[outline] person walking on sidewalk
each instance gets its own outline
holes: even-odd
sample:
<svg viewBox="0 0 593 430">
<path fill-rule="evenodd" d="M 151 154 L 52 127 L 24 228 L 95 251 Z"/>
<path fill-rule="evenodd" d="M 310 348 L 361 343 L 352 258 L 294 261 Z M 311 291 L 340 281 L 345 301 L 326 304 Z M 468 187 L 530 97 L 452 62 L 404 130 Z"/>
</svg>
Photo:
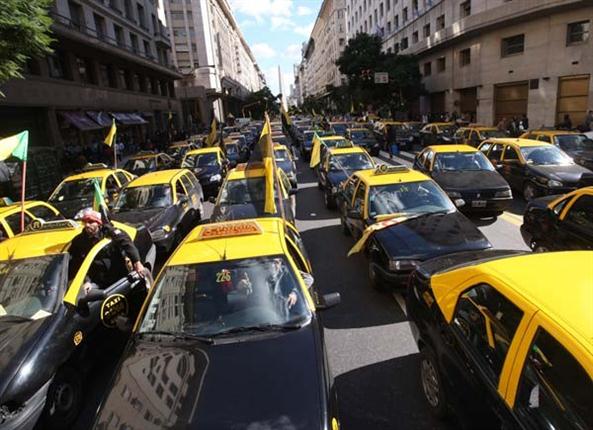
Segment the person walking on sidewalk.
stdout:
<svg viewBox="0 0 593 430">
<path fill-rule="evenodd" d="M 397 141 L 397 126 L 393 125 L 389 126 L 388 125 L 387 140 L 388 148 L 390 159 L 392 159 L 394 155 L 397 156 L 399 155 L 399 147 Z"/>
</svg>

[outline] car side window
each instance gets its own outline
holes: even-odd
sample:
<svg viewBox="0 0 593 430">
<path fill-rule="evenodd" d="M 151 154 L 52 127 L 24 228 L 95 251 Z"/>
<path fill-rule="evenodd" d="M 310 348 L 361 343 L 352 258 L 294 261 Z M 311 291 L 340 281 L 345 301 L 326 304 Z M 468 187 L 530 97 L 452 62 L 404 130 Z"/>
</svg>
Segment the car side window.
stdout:
<svg viewBox="0 0 593 430">
<path fill-rule="evenodd" d="M 532 428 L 551 429 L 568 429 L 581 430 L 593 428 L 593 381 L 577 360 L 570 353 L 567 349 L 544 329 L 539 328 L 528 353 L 519 382 L 514 409 Z"/>
<path fill-rule="evenodd" d="M 187 175 L 182 175 L 180 178 L 180 179 L 188 193 L 191 193 L 195 192 L 193 183 L 187 178 Z"/>
<path fill-rule="evenodd" d="M 502 155 L 503 149 L 503 145 L 501 144 L 494 144 L 491 148 L 488 157 L 491 160 L 500 161 Z"/>
<path fill-rule="evenodd" d="M 126 185 L 129 181 L 127 175 L 122 172 L 119 172 L 119 171 L 114 174 L 122 187 Z"/>
<path fill-rule="evenodd" d="M 428 151 L 427 154 L 424 164 L 424 166 L 426 170 L 430 170 L 435 153 L 432 151 Z"/>
<path fill-rule="evenodd" d="M 551 143 L 551 140 L 549 136 L 544 135 L 540 135 L 538 139 L 539 140 L 544 142 Z"/>
<path fill-rule="evenodd" d="M 303 258 L 297 250 L 294 244 L 289 240 L 286 241 L 287 247 L 287 249 L 292 259 L 295 263 L 297 266 L 298 270 L 308 273 L 310 271 L 309 270 L 306 265 Z"/>
<path fill-rule="evenodd" d="M 358 182 L 357 178 L 354 177 L 349 179 L 344 189 L 344 195 L 347 203 L 349 206 L 352 201 L 353 196 L 355 188 Z"/>
<path fill-rule="evenodd" d="M 559 216 L 562 211 L 566 205 L 571 199 L 572 198 L 566 198 L 555 205 L 553 209 L 552 209 L 555 214 Z"/>
<path fill-rule="evenodd" d="M 469 352 L 486 372 L 493 385 L 497 385 L 507 353 L 519 324 L 523 316 L 523 312 L 509 300 L 490 285 L 486 284 L 480 284 L 469 289 L 460 296 L 457 304 L 453 320 L 453 326 L 463 340 Z"/>
<path fill-rule="evenodd" d="M 185 188 L 179 179 L 178 179 L 175 184 L 175 188 L 177 196 L 178 200 L 180 196 L 187 196 L 187 192 Z"/>
<path fill-rule="evenodd" d="M 488 152 L 492 146 L 492 144 L 490 143 L 485 143 L 481 145 L 479 149 L 483 154 L 488 154 Z"/>
<path fill-rule="evenodd" d="M 472 141 L 476 135 L 475 131 L 470 130 L 472 129 L 470 129 L 464 130 L 463 135 L 463 137 L 466 139 L 470 139 L 471 137 Z"/>
<path fill-rule="evenodd" d="M 28 208 L 27 210 L 33 217 L 47 221 L 62 219 L 61 215 L 56 215 L 51 209 L 43 205 L 40 205 Z"/>
<path fill-rule="evenodd" d="M 20 225 L 21 214 L 20 211 L 10 215 L 4 218 L 9 227 L 15 235 L 21 232 Z M 24 215 L 24 226 L 26 227 L 32 220 L 26 212 Z"/>
<path fill-rule="evenodd" d="M 362 182 L 361 181 L 356 191 L 353 204 L 353 210 L 358 211 L 362 216 L 364 209 L 364 202 L 366 190 L 366 185 Z"/>
<path fill-rule="evenodd" d="M 107 179 L 106 180 L 106 191 L 108 195 L 112 195 L 113 193 L 117 193 L 120 187 L 114 175 L 109 175 Z"/>
<path fill-rule="evenodd" d="M 425 163 L 426 158 L 428 153 L 426 150 L 419 154 L 417 161 L 417 165 L 421 167 L 423 167 Z"/>
<path fill-rule="evenodd" d="M 593 231 L 593 196 L 589 195 L 581 195 L 569 209 L 564 219 L 564 221 L 589 232 Z"/>
<path fill-rule="evenodd" d="M 506 146 L 503 157 L 503 160 L 519 160 L 519 158 L 518 154 L 514 148 L 510 146 Z"/>
<path fill-rule="evenodd" d="M 0 224 L 0 242 L 1 242 L 9 238 L 9 236 L 7 232 L 2 224 Z"/>
</svg>

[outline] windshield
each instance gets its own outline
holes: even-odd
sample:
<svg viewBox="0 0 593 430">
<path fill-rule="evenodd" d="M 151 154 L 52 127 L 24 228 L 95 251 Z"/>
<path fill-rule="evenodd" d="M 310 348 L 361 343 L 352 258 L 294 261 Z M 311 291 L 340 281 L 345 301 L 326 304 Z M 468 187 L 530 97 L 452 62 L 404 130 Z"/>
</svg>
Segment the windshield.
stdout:
<svg viewBox="0 0 593 430">
<path fill-rule="evenodd" d="M 289 155 L 287 150 L 283 149 L 277 149 L 275 150 L 274 151 L 275 159 L 278 161 L 283 161 L 290 160 Z"/>
<path fill-rule="evenodd" d="M 451 153 L 440 153 L 436 155 L 433 169 L 435 172 L 440 171 L 477 171 L 481 170 L 494 171 L 495 169 L 485 155 L 481 152 L 475 151 L 477 152 L 469 152 L 465 153 L 461 152 Z"/>
<path fill-rule="evenodd" d="M 66 200 L 70 200 L 82 198 L 89 198 L 93 196 L 94 190 L 94 184 L 93 186 L 94 179 L 101 181 L 101 178 L 88 178 L 86 179 L 75 180 L 64 182 L 61 184 L 48 201 L 53 202 L 60 202 Z"/>
<path fill-rule="evenodd" d="M 125 164 L 124 169 L 130 172 L 141 172 L 141 171 L 145 172 L 150 170 L 154 170 L 156 167 L 155 158 L 148 158 L 146 159 L 138 159 L 134 160 L 134 159 L 130 160 Z"/>
<path fill-rule="evenodd" d="M 182 167 L 196 168 L 201 167 L 214 166 L 218 166 L 218 159 L 216 153 L 206 153 L 204 154 L 188 155 L 185 159 L 183 163 Z"/>
<path fill-rule="evenodd" d="M 521 148 L 521 152 L 527 163 L 535 165 L 567 165 L 574 164 L 572 159 L 565 153 L 557 147 L 550 145 L 544 145 L 546 146 L 526 147 Z"/>
<path fill-rule="evenodd" d="M 383 185 L 371 187 L 369 193 L 369 216 L 374 217 L 378 215 L 401 213 L 413 214 L 439 212 L 444 211 L 450 212 L 456 209 L 448 197 L 433 181 L 421 181 L 415 182 Z"/>
<path fill-rule="evenodd" d="M 329 139 L 327 140 L 322 140 L 323 144 L 329 148 L 338 147 L 338 148 L 343 147 L 348 147 L 352 146 L 350 142 L 344 139 Z"/>
<path fill-rule="evenodd" d="M 263 177 L 257 177 L 259 178 L 240 179 L 227 181 L 226 184 L 221 193 L 220 204 L 232 205 L 250 203 L 261 202 L 265 200 L 265 182 Z"/>
<path fill-rule="evenodd" d="M 171 189 L 169 185 L 154 185 L 152 186 L 143 186 L 127 188 L 123 189 L 114 207 L 114 211 L 119 212 L 142 209 L 146 209 L 165 208 L 172 205 Z"/>
<path fill-rule="evenodd" d="M 59 292 L 61 284 L 64 280 L 65 256 L 61 254 L 0 262 L 0 318 L 7 316 L 13 316 L 31 319 L 39 319 L 50 315 L 55 312 L 60 301 Z"/>
<path fill-rule="evenodd" d="M 140 328 L 140 332 L 163 331 L 202 336 L 214 336 L 234 331 L 239 332 L 244 328 L 272 325 L 289 325 L 304 324 L 311 316 L 298 282 L 293 271 L 284 256 L 264 257 L 200 264 L 167 267 L 157 283 L 155 293 L 148 306 L 146 314 Z"/>
<path fill-rule="evenodd" d="M 368 130 L 357 130 L 355 131 L 351 131 L 351 137 L 354 139 L 364 139 L 371 138 L 373 137 L 372 133 Z"/>
<path fill-rule="evenodd" d="M 332 156 L 329 160 L 329 170 L 357 170 L 370 169 L 374 167 L 372 162 L 369 157 L 362 153 L 354 153 L 350 154 L 346 154 L 336 155 Z"/>
<path fill-rule="evenodd" d="M 234 154 L 238 153 L 238 145 L 236 144 L 226 144 L 225 147 L 226 153 L 229 154 Z"/>
<path fill-rule="evenodd" d="M 578 135 L 559 135 L 555 136 L 556 141 L 562 150 L 567 151 L 593 151 L 593 141 L 584 135 Z"/>
<path fill-rule="evenodd" d="M 347 124 L 332 124 L 332 128 L 334 129 L 336 133 L 340 134 L 344 134 L 346 131 L 348 127 Z"/>
<path fill-rule="evenodd" d="M 505 138 L 509 136 L 503 131 L 497 130 L 496 130 L 480 130 L 479 132 L 483 139 L 496 138 Z"/>
</svg>

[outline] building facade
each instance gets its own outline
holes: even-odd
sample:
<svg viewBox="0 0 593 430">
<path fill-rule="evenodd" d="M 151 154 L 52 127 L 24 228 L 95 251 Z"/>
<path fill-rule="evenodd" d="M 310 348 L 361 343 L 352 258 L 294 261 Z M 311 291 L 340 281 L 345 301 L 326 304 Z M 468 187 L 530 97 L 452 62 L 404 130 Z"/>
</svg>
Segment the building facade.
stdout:
<svg viewBox="0 0 593 430">
<path fill-rule="evenodd" d="M 527 115 L 530 127 L 555 126 L 568 114 L 574 126 L 582 123 L 588 110 L 593 108 L 593 85 L 591 78 L 593 67 L 593 48 L 590 36 L 590 29 L 593 18 L 593 4 L 584 0 L 347 0 L 348 34 L 352 38 L 358 31 L 382 35 L 384 51 L 417 55 L 424 83 L 429 95 L 422 98 L 419 113 L 438 115 L 456 113 L 470 120 L 485 124 L 497 124 L 500 120 Z"/>
<path fill-rule="evenodd" d="M 170 44 L 165 27 L 158 19 L 156 0 L 57 0 L 51 10 L 53 36 L 56 40 L 51 55 L 29 61 L 24 72 L 25 79 L 12 80 L 0 87 L 6 97 L 0 99 L 0 135 L 7 135 L 29 129 L 31 145 L 57 147 L 66 158 L 88 153 L 91 146 L 93 151 L 100 151 L 102 142 L 114 118 L 118 126 L 118 134 L 140 143 L 158 131 L 166 131 L 173 123 L 182 106 L 175 97 L 174 80 L 182 76 L 170 65 Z"/>
<path fill-rule="evenodd" d="M 327 87 L 331 85 L 337 87 L 346 83 L 345 77 L 340 74 L 338 67 L 335 63 L 345 48 L 347 41 L 346 0 L 324 0 L 314 25 L 311 35 L 304 51 L 304 81 L 300 84 L 305 86 L 306 90 L 302 92 L 303 97 L 308 96 L 322 97 L 328 94 Z"/>
<path fill-rule="evenodd" d="M 242 116 L 242 103 L 250 93 L 262 89 L 265 84 L 265 79 L 237 24 L 227 0 L 172 0 L 164 2 L 167 22 L 171 30 L 171 38 L 173 45 L 173 62 L 185 76 L 177 83 L 179 96 L 182 100 L 184 108 L 184 122 L 188 128 L 194 125 L 208 125 L 213 114 L 221 121 L 231 112 L 234 116 Z"/>
</svg>

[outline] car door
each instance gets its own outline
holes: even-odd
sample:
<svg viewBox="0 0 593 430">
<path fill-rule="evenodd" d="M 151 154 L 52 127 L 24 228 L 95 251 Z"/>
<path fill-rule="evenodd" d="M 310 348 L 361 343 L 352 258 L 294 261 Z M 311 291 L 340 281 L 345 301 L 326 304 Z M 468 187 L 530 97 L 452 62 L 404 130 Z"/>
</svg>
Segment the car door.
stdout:
<svg viewBox="0 0 593 430">
<path fill-rule="evenodd" d="M 346 214 L 350 207 L 355 188 L 358 183 L 359 179 L 355 176 L 351 176 L 344 184 L 340 189 L 337 195 L 337 205 L 343 219 L 346 219 Z"/>
<path fill-rule="evenodd" d="M 121 185 L 116 178 L 115 174 L 109 174 L 106 180 L 105 184 L 105 188 L 106 204 L 112 204 L 116 200 L 119 195 L 119 192 L 121 188 Z"/>
<path fill-rule="evenodd" d="M 581 194 L 568 203 L 566 207 L 560 216 L 557 234 L 558 248 L 566 250 L 571 249 L 584 249 L 589 250 L 593 249 L 593 195 L 589 194 Z"/>
<path fill-rule="evenodd" d="M 347 214 L 347 223 L 353 236 L 357 241 L 361 236 L 366 227 L 365 219 L 366 194 L 367 188 L 364 182 L 360 181 L 354 193 L 351 207 Z"/>
<path fill-rule="evenodd" d="M 322 161 L 319 165 L 317 173 L 318 175 L 320 185 L 321 184 L 322 188 L 326 188 L 328 187 L 328 183 L 327 176 L 329 169 L 329 163 L 331 156 L 329 153 L 326 153 L 322 160 Z"/>
<path fill-rule="evenodd" d="M 126 186 L 129 181 L 130 183 L 131 177 L 123 171 L 119 170 L 115 172 L 115 175 L 120 185 L 120 187 L 122 187 Z"/>
<path fill-rule="evenodd" d="M 502 163 L 501 173 L 509 183 L 511 187 L 519 190 L 523 188 L 524 176 L 524 167 L 517 151 L 515 148 L 509 145 L 505 145 L 504 151 L 502 155 Z"/>
<path fill-rule="evenodd" d="M 413 168 L 422 172 L 424 172 L 425 168 L 424 164 L 426 160 L 429 150 L 425 149 L 416 156 L 414 161 Z"/>
<path fill-rule="evenodd" d="M 192 207 L 191 196 L 190 191 L 192 190 L 187 189 L 181 178 L 184 176 L 180 176 L 174 182 L 174 186 L 176 194 L 176 204 L 178 207 L 178 230 L 184 235 L 191 229 L 195 216 L 195 212 Z"/>
<path fill-rule="evenodd" d="M 451 322 L 442 327 L 438 337 L 442 351 L 440 358 L 443 373 L 446 377 L 447 390 L 451 395 L 454 408 L 462 411 L 462 417 L 469 420 L 473 429 L 479 422 L 480 428 L 501 428 L 500 423 L 508 421 L 510 412 L 498 390 L 507 385 L 509 373 L 516 353 L 532 312 L 526 312 L 502 294 L 499 290 L 488 283 L 482 282 L 469 288 L 461 293 L 457 301 Z"/>
</svg>

